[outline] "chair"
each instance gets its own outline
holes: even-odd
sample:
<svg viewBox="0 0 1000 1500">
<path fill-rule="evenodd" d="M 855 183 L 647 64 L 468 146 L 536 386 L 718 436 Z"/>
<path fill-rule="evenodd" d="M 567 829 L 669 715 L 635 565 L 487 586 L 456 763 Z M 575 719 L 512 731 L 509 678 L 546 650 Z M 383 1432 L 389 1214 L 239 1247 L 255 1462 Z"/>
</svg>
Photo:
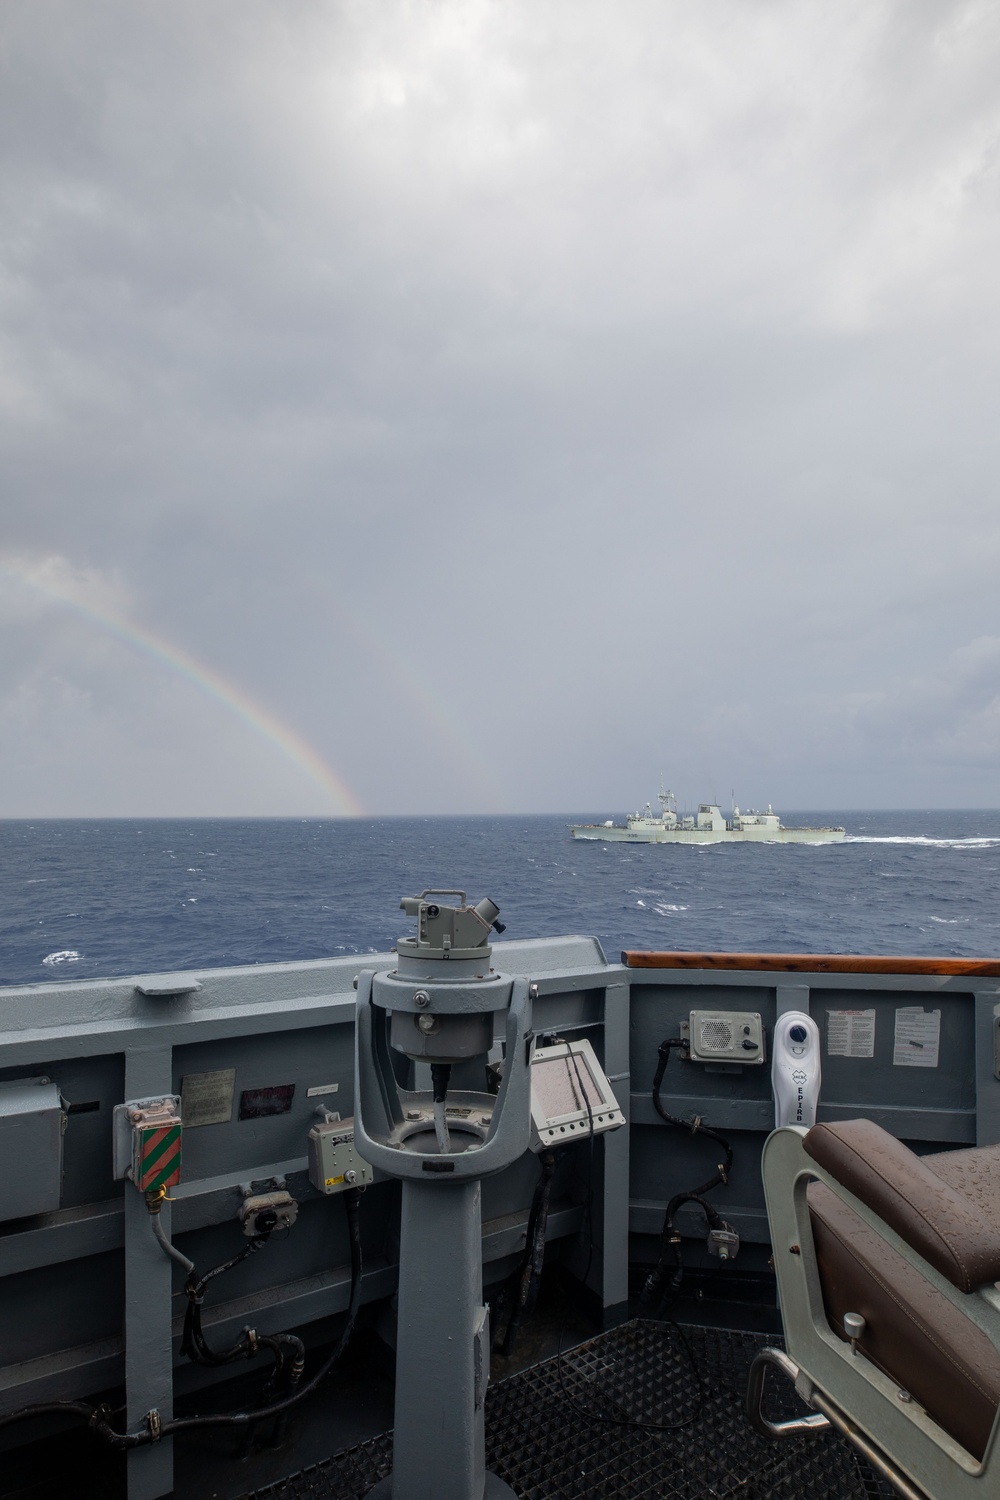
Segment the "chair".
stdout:
<svg viewBox="0 0 1000 1500">
<path fill-rule="evenodd" d="M 993 1500 L 1000 1494 L 1000 1292 L 994 1284 L 1000 1276 L 1000 1145 L 919 1157 L 871 1121 L 861 1120 L 778 1129 L 767 1140 L 763 1155 L 764 1184 L 787 1350 L 765 1349 L 751 1367 L 747 1411 L 756 1430 L 779 1437 L 835 1426 L 910 1500 Z M 775 1366 L 790 1377 L 813 1414 L 780 1423 L 763 1415 L 764 1372 Z"/>
</svg>

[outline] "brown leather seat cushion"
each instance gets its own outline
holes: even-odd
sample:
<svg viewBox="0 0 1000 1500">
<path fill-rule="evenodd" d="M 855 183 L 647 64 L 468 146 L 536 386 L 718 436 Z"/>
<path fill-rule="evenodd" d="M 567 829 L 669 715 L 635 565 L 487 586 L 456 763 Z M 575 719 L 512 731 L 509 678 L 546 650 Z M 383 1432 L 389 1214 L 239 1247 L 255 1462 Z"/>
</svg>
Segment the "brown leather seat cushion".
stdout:
<svg viewBox="0 0 1000 1500">
<path fill-rule="evenodd" d="M 816 1124 L 802 1142 L 806 1152 L 900 1235 L 923 1258 L 964 1293 L 1000 1278 L 1000 1217 L 985 1208 L 984 1197 L 992 1202 L 992 1163 L 975 1161 L 976 1152 L 947 1153 L 922 1159 L 873 1122 L 863 1118 L 843 1122 Z M 952 1176 L 962 1176 L 963 1187 L 953 1185 Z"/>
<path fill-rule="evenodd" d="M 865 1354 L 903 1388 L 976 1459 L 981 1459 L 1000 1400 L 1000 1355 L 983 1332 L 954 1307 L 829 1189 L 815 1181 L 807 1191 L 826 1313 L 833 1331 L 844 1339 L 843 1318 L 848 1311 L 860 1313 L 867 1321 L 860 1345 Z M 960 1173 L 1000 1187 L 1000 1147 L 995 1163 L 958 1161 L 954 1158 L 980 1157 L 980 1152 L 944 1153 L 944 1171 L 939 1157 L 922 1159 L 957 1187 Z"/>
<path fill-rule="evenodd" d="M 991 1222 L 1000 1238 L 1000 1145 L 955 1150 L 922 1156 L 921 1161 L 952 1187 L 971 1199 Z"/>
</svg>

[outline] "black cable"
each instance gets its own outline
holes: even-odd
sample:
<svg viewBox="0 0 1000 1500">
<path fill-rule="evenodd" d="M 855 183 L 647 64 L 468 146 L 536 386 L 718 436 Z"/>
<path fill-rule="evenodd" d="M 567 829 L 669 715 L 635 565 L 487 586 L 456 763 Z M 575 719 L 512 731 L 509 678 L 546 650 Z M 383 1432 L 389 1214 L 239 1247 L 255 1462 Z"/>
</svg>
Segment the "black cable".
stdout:
<svg viewBox="0 0 1000 1500">
<path fill-rule="evenodd" d="M 565 1319 L 560 1334 L 556 1362 L 556 1366 L 562 1393 L 574 1409 L 589 1421 L 652 1432 L 676 1431 L 692 1425 L 700 1414 L 705 1398 L 705 1383 L 699 1372 L 689 1341 L 681 1328 L 670 1319 L 662 1320 L 678 1334 L 684 1347 L 693 1376 L 699 1391 L 699 1400 L 691 1416 L 677 1423 L 652 1423 L 588 1410 L 569 1392 L 563 1365 L 563 1342 L 568 1319 Z M 592 1112 L 575 1056 L 571 1053 L 578 1082 L 587 1108 L 589 1127 L 589 1140 L 588 1189 L 584 1221 L 588 1228 L 588 1256 L 583 1281 L 585 1288 L 589 1279 L 594 1247 L 591 1209 L 593 1198 L 594 1129 Z M 662 1079 L 662 1070 L 653 1091 L 658 1094 L 658 1086 Z M 728 1158 L 731 1165 L 731 1151 Z"/>
<path fill-rule="evenodd" d="M 239 1426 L 278 1416 L 311 1394 L 320 1384 L 341 1357 L 352 1335 L 361 1300 L 363 1266 L 362 1261 L 359 1211 L 360 1193 L 359 1189 L 347 1189 L 343 1195 L 348 1222 L 351 1256 L 351 1285 L 347 1318 L 335 1348 L 305 1385 L 279 1400 L 254 1410 L 175 1419 L 149 1426 L 140 1433 L 119 1433 L 110 1426 L 111 1411 L 105 1407 L 92 1408 L 79 1402 L 54 1402 L 25 1408 L 0 1418 L 0 1429 L 19 1421 L 43 1414 L 58 1413 L 83 1417 L 96 1435 L 116 1449 L 127 1450 L 147 1445 L 165 1436 L 215 1426 Z"/>
<path fill-rule="evenodd" d="M 291 1396 L 252 1411 L 178 1419 L 163 1424 L 162 1435 L 176 1432 L 215 1425 L 236 1425 L 265 1419 L 288 1409 L 314 1391 L 342 1356 L 352 1334 L 361 1300 L 362 1264 L 359 1214 L 360 1190 L 348 1188 L 343 1195 L 348 1221 L 351 1246 L 351 1288 L 347 1319 L 335 1348 L 306 1384 Z M 143 1433 L 139 1438 L 145 1440 Z"/>
<path fill-rule="evenodd" d="M 190 1272 L 184 1289 L 188 1299 L 180 1352 L 196 1363 L 217 1367 L 243 1359 L 253 1358 L 263 1348 L 271 1349 L 279 1366 L 283 1361 L 283 1353 L 270 1337 L 258 1338 L 247 1328 L 236 1343 L 227 1349 L 217 1350 L 211 1348 L 203 1332 L 201 1318 L 201 1309 L 209 1282 L 233 1268 L 261 1249 L 269 1241 L 269 1231 L 253 1237 L 238 1254 L 201 1276 L 194 1269 Z"/>
<path fill-rule="evenodd" d="M 674 1115 L 665 1109 L 660 1095 L 660 1091 L 671 1049 L 676 1048 L 687 1050 L 689 1044 L 679 1037 L 663 1041 L 658 1048 L 659 1059 L 652 1086 L 652 1099 L 657 1112 L 665 1122 L 687 1131 L 692 1135 L 701 1134 L 722 1146 L 725 1160 L 719 1164 L 714 1175 L 704 1183 L 690 1190 L 695 1195 L 702 1196 L 717 1186 L 727 1184 L 733 1161 L 732 1147 L 726 1138 L 718 1131 L 704 1124 L 698 1115 L 691 1121 Z"/>
<path fill-rule="evenodd" d="M 434 1103 L 445 1103 L 453 1065 L 449 1063 L 431 1063 L 430 1068 L 432 1083 L 432 1099 Z"/>
<path fill-rule="evenodd" d="M 0 1429 L 19 1421 L 46 1415 L 68 1415 L 79 1416 L 90 1423 L 98 1410 L 84 1403 L 64 1400 L 37 1404 L 0 1417 Z"/>
<path fill-rule="evenodd" d="M 705 1399 L 705 1384 L 698 1370 L 691 1346 L 682 1329 L 670 1320 L 662 1320 L 677 1332 L 685 1349 L 692 1372 L 700 1393 L 698 1403 L 692 1415 L 677 1423 L 650 1423 L 588 1410 L 572 1394 L 568 1388 L 563 1363 L 563 1344 L 569 1317 L 564 1320 L 560 1333 L 556 1359 L 556 1368 L 562 1393 L 571 1406 L 589 1421 L 647 1431 L 675 1431 L 692 1425 L 700 1413 Z M 590 1208 L 593 1198 L 593 1154 L 594 1140 L 593 1117 L 574 1055 L 574 1066 L 588 1110 L 590 1152 L 589 1156 L 587 1205 L 584 1222 L 588 1227 L 588 1255 L 582 1284 L 586 1287 L 592 1264 L 594 1245 Z"/>
<path fill-rule="evenodd" d="M 677 1291 L 683 1276 L 681 1237 L 674 1225 L 674 1215 L 685 1202 L 696 1202 L 704 1212 L 711 1229 L 721 1229 L 727 1227 L 712 1205 L 706 1201 L 705 1195 L 714 1188 L 727 1185 L 732 1167 L 733 1153 L 730 1143 L 720 1132 L 704 1124 L 698 1115 L 688 1121 L 667 1111 L 663 1104 L 660 1091 L 672 1048 L 687 1051 L 688 1043 L 680 1038 L 669 1038 L 660 1043 L 658 1050 L 658 1062 L 652 1085 L 652 1099 L 656 1111 L 665 1122 L 692 1135 L 700 1134 L 722 1146 L 724 1157 L 712 1177 L 695 1187 L 674 1196 L 668 1204 L 661 1233 L 661 1247 L 657 1263 L 647 1276 L 641 1295 L 641 1301 L 650 1303 L 661 1287 L 670 1258 L 675 1263 L 668 1290 Z"/>
<path fill-rule="evenodd" d="M 676 1431 L 693 1425 L 701 1413 L 706 1397 L 706 1383 L 698 1369 L 693 1350 L 683 1329 L 671 1319 L 660 1319 L 663 1323 L 677 1334 L 684 1348 L 699 1395 L 696 1407 L 689 1417 L 675 1423 L 661 1423 L 649 1422 L 588 1410 L 572 1395 L 567 1386 L 562 1364 L 562 1339 L 557 1356 L 557 1367 L 562 1393 L 576 1412 L 593 1422 L 652 1432 L 663 1432 Z"/>
<path fill-rule="evenodd" d="M 526 1229 L 525 1250 L 519 1263 L 504 1285 L 500 1295 L 504 1301 L 515 1298 L 503 1340 L 497 1346 L 504 1356 L 511 1355 L 520 1324 L 533 1310 L 544 1260 L 545 1240 L 552 1181 L 560 1153 L 550 1148 L 540 1154 L 541 1175 L 535 1188 Z"/>
</svg>

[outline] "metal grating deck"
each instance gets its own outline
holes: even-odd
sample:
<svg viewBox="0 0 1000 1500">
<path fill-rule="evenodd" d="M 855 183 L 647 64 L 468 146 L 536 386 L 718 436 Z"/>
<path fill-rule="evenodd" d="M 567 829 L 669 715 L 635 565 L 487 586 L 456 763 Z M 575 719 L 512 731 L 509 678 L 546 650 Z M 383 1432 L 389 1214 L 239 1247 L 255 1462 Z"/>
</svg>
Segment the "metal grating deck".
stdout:
<svg viewBox="0 0 1000 1500">
<path fill-rule="evenodd" d="M 671 1325 L 637 1319 L 490 1387 L 486 1405 L 487 1463 L 525 1500 L 737 1500 L 883 1500 L 893 1493 L 837 1434 L 770 1442 L 753 1432 L 742 1413 L 747 1371 L 758 1349 L 780 1341 L 762 1335 L 689 1327 L 682 1334 Z M 391 1433 L 386 1433 L 242 1498 L 254 1500 L 360 1500 L 391 1468 Z M 771 1384 L 774 1417 L 803 1410 L 789 1385 L 779 1379 Z M 624 1423 L 687 1423 L 680 1430 L 652 1432 Z M 702 1397 L 682 1339 L 686 1337 L 702 1380 Z"/>
</svg>

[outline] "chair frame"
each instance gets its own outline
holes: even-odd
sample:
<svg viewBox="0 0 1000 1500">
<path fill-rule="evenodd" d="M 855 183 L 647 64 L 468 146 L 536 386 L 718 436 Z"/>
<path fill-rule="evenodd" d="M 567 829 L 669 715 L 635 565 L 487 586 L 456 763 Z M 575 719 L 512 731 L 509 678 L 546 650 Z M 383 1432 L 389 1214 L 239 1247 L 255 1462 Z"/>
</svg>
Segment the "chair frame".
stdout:
<svg viewBox="0 0 1000 1500">
<path fill-rule="evenodd" d="M 983 1500 L 1000 1495 L 1000 1411 L 996 1417 L 981 1463 L 977 1461 L 887 1375 L 832 1331 L 826 1317 L 806 1194 L 810 1181 L 821 1181 L 954 1306 L 957 1313 L 975 1323 L 1000 1351 L 1000 1290 L 994 1284 L 969 1294 L 961 1293 L 874 1213 L 804 1152 L 805 1128 L 790 1126 L 772 1132 L 765 1144 L 761 1163 L 787 1353 L 766 1349 L 754 1364 L 748 1389 L 748 1413 L 756 1428 L 776 1438 L 818 1428 L 815 1417 L 774 1424 L 763 1416 L 762 1403 L 765 1368 L 774 1364 L 793 1380 L 800 1398 L 837 1428 L 910 1500 Z"/>
</svg>

